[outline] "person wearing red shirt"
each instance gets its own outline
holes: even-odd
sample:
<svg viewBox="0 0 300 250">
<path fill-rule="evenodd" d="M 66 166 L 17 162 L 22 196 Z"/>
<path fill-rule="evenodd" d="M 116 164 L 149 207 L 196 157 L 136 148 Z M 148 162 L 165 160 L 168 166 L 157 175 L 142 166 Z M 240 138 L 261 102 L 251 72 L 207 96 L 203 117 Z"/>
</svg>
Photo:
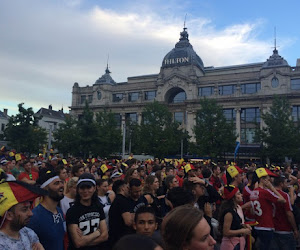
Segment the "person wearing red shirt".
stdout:
<svg viewBox="0 0 300 250">
<path fill-rule="evenodd" d="M 282 190 L 288 188 L 287 183 L 287 179 L 283 176 L 279 177 L 274 180 L 274 185 L 277 191 L 283 196 L 287 203 L 275 203 L 275 215 L 274 219 L 275 233 L 274 235 L 275 241 L 279 249 L 296 249 L 296 240 L 298 237 L 298 231 L 294 216 L 292 210 L 293 210 L 291 205 L 290 196 Z M 293 188 L 292 186 L 289 188 Z"/>
<path fill-rule="evenodd" d="M 252 192 L 255 187 L 255 183 L 252 182 L 253 178 L 254 172 L 248 172 L 247 175 L 248 183 L 243 189 L 243 193 L 242 191 L 243 197 L 243 206 L 242 206 L 246 221 L 255 221 L 255 217 L 252 209 L 251 206 L 252 205 L 248 206 L 248 204 L 250 201 L 250 196 Z"/>
<path fill-rule="evenodd" d="M 286 201 L 278 191 L 273 186 L 270 181 L 270 176 L 278 177 L 269 170 L 264 168 L 258 168 L 255 172 L 253 179 L 253 181 L 258 180 L 258 187 L 254 189 L 251 193 L 250 197 L 252 208 L 255 214 L 255 219 L 259 223 L 255 228 L 257 235 L 260 240 L 260 249 L 269 250 L 271 246 L 274 236 L 274 224 L 273 219 L 274 215 L 274 204 L 279 202 L 280 203 L 285 203 Z"/>
<path fill-rule="evenodd" d="M 237 187 L 242 183 L 243 179 L 242 173 L 245 172 L 237 166 L 230 166 L 226 169 L 226 173 L 227 185 L 233 185 Z"/>
<path fill-rule="evenodd" d="M 177 171 L 177 172 L 176 176 L 175 176 L 178 181 L 179 185 L 179 187 L 183 187 L 184 175 L 184 169 L 185 168 L 179 167 Z"/>
<path fill-rule="evenodd" d="M 211 177 L 210 178 L 210 182 L 217 191 L 219 191 L 219 190 L 222 186 L 222 181 L 221 183 L 220 177 L 221 171 L 219 166 L 218 165 L 214 165 L 212 168 L 212 172 L 213 172 Z"/>
<path fill-rule="evenodd" d="M 38 179 L 39 175 L 37 172 L 31 171 L 31 166 L 32 168 L 30 161 L 26 160 L 24 162 L 23 168 L 24 166 L 24 172 L 20 173 L 19 177 L 18 175 L 18 180 L 22 181 L 29 184 L 35 184 L 37 179 Z"/>
</svg>

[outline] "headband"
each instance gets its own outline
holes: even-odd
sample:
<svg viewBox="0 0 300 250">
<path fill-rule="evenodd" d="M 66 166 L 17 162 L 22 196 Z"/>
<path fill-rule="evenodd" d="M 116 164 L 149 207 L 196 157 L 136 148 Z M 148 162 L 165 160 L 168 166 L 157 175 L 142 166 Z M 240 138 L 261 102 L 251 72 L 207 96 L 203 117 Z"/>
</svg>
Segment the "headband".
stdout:
<svg viewBox="0 0 300 250">
<path fill-rule="evenodd" d="M 41 188 L 43 188 L 50 184 L 51 182 L 58 178 L 59 179 L 60 179 L 59 176 L 55 176 L 49 179 L 41 185 Z"/>
<path fill-rule="evenodd" d="M 96 182 L 92 179 L 80 179 L 79 181 L 78 179 L 77 186 L 82 182 L 90 182 L 94 184 L 94 186 L 96 186 Z"/>
</svg>

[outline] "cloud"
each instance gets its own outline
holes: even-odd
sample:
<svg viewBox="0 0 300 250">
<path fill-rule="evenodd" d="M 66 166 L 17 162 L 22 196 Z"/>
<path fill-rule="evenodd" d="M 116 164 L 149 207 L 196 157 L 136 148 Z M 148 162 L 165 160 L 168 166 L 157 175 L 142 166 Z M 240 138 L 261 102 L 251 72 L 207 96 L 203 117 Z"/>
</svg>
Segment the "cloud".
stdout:
<svg viewBox="0 0 300 250">
<path fill-rule="evenodd" d="M 164 56 L 172 49 L 179 38 L 179 34 L 183 25 L 183 18 L 172 11 L 182 10 L 180 6 L 172 10 L 170 5 L 162 5 L 159 0 L 153 3 L 162 7 L 146 5 L 138 1 L 131 4 L 127 2 L 127 9 L 110 8 L 102 3 L 76 0 L 50 1 L 31 1 L 4 1 L 1 6 L 0 15 L 1 42 L 0 51 L 1 56 L 0 63 L 1 105 L 24 102 L 28 106 L 32 106 L 36 112 L 41 107 L 46 107 L 51 103 L 54 109 L 60 109 L 62 104 L 65 108 L 71 105 L 71 93 L 74 82 L 78 82 L 80 86 L 91 85 L 103 74 L 106 66 L 108 54 L 110 67 L 114 80 L 118 82 L 126 81 L 127 77 L 139 75 L 158 73 Z M 239 23 L 228 26 L 221 30 L 215 27 L 213 20 L 201 17 L 190 17 L 188 24 L 191 44 L 206 66 L 224 66 L 254 62 L 265 61 L 271 53 L 270 44 L 258 38 L 264 24 L 264 20 L 254 20 L 250 23 Z M 84 4 L 90 2 L 89 6 Z"/>
</svg>

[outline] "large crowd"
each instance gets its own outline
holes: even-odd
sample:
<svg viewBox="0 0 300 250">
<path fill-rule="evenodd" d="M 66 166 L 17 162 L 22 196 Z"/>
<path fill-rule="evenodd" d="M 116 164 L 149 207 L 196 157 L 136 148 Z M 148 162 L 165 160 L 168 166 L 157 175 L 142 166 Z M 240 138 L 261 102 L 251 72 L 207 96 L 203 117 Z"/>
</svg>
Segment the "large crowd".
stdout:
<svg viewBox="0 0 300 250">
<path fill-rule="evenodd" d="M 223 250 L 252 249 L 296 249 L 299 240 L 300 208 L 300 170 L 297 165 L 269 166 L 251 162 L 240 165 L 230 162 L 213 162 L 208 160 L 160 159 L 137 160 L 132 156 L 125 160 L 92 158 L 86 159 L 69 157 L 64 159 L 57 155 L 53 155 L 46 159 L 41 155 L 30 157 L 3 149 L 0 153 L 0 249 L 46 249 L 52 250 L 75 249 L 110 249 L 119 250 L 152 249 L 178 250 L 219 249 Z"/>
</svg>

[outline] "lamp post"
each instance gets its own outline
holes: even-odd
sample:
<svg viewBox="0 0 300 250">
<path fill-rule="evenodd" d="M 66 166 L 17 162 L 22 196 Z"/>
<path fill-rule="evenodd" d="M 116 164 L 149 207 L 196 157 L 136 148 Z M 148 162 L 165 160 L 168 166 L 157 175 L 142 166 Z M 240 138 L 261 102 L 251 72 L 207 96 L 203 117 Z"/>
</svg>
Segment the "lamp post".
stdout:
<svg viewBox="0 0 300 250">
<path fill-rule="evenodd" d="M 125 116 L 122 120 L 123 135 L 122 146 L 122 159 L 126 158 L 125 157 L 125 150 L 126 134 L 126 127 Z"/>
<path fill-rule="evenodd" d="M 51 121 L 44 121 L 49 124 L 49 128 L 48 143 L 48 152 L 47 157 L 51 156 L 50 155 L 50 151 L 52 146 L 52 130 L 53 132 L 52 128 L 53 124 L 54 126 L 58 123 L 57 122 Z"/>
</svg>

